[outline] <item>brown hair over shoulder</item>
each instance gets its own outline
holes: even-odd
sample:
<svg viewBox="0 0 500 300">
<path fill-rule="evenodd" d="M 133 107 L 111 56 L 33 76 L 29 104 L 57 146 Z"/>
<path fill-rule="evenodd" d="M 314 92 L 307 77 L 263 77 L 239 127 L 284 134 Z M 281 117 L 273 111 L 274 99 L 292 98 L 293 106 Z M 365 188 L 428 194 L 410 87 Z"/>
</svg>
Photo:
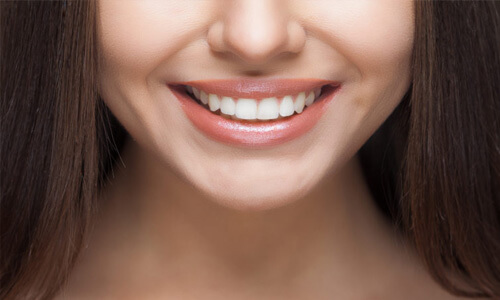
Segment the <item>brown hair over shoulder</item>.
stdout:
<svg viewBox="0 0 500 300">
<path fill-rule="evenodd" d="M 415 1 L 416 20 L 412 86 L 397 109 L 360 151 L 366 178 L 379 205 L 414 245 L 431 274 L 444 288 L 457 295 L 500 297 L 500 1 Z M 110 114 L 97 93 L 98 55 L 95 1 L 0 1 L 1 21 L 1 64 L 0 243 L 0 299 L 45 299 L 53 297 L 65 281 L 85 240 L 99 190 L 112 166 L 124 137 L 124 131 Z"/>
</svg>

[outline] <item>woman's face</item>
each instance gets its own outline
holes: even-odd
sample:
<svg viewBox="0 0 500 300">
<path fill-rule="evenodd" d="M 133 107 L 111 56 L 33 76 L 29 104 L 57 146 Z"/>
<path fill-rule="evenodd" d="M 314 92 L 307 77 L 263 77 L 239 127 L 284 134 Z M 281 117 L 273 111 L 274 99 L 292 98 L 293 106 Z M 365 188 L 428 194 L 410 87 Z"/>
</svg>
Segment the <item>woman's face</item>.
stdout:
<svg viewBox="0 0 500 300">
<path fill-rule="evenodd" d="M 338 172 L 386 119 L 402 99 L 410 84 L 410 60 L 413 43 L 414 15 L 413 1 L 406 0 L 106 0 L 99 2 L 99 31 L 101 63 L 100 94 L 114 114 L 140 146 L 163 166 L 169 168 L 220 204 L 237 209 L 257 210 L 283 205 L 306 194 L 330 172 Z M 197 96 L 210 103 L 204 106 L 191 98 Z"/>
</svg>

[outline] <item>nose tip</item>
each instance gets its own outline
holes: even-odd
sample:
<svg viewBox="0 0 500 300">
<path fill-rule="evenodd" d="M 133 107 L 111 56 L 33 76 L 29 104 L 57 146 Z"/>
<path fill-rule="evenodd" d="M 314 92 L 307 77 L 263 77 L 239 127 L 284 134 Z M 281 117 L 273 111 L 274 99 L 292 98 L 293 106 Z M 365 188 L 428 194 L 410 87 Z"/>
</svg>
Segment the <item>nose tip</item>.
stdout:
<svg viewBox="0 0 500 300">
<path fill-rule="evenodd" d="M 280 54 L 287 53 L 297 53 L 301 51 L 305 43 L 305 32 L 299 24 L 289 19 L 285 7 L 279 7 L 275 1 L 269 0 L 233 0 L 230 8 L 226 9 L 222 17 L 222 20 L 212 25 L 208 33 L 208 43 L 213 51 L 223 53 L 231 53 L 248 63 L 257 64 L 266 62 Z"/>
</svg>

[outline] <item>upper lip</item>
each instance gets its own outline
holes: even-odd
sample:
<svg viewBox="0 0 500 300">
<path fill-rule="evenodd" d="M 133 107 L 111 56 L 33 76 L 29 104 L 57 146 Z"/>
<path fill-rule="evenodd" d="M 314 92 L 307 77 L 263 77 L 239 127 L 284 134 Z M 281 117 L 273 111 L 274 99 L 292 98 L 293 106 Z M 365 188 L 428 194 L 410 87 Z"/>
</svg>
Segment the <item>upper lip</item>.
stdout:
<svg viewBox="0 0 500 300">
<path fill-rule="evenodd" d="M 170 83 L 172 85 L 187 85 L 205 91 L 206 93 L 237 98 L 247 98 L 260 99 L 270 97 L 283 97 L 289 95 L 294 95 L 299 93 L 313 90 L 316 88 L 326 85 L 339 86 L 338 82 L 329 80 L 308 78 L 306 79 L 228 79 L 206 80 L 191 81 Z"/>
</svg>

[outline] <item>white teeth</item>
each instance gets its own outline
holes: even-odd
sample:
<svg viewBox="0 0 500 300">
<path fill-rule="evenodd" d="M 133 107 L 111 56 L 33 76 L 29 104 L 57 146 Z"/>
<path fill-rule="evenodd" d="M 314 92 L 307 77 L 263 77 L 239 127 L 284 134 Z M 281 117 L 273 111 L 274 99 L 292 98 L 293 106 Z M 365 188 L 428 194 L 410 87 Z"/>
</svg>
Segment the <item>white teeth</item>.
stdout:
<svg viewBox="0 0 500 300">
<path fill-rule="evenodd" d="M 278 101 L 276 97 L 271 97 L 273 98 L 266 98 L 260 101 L 258 108 L 257 115 L 257 119 L 263 120 L 267 120 L 276 119 L 279 117 L 279 108 Z"/>
<path fill-rule="evenodd" d="M 318 98 L 321 93 L 321 87 L 320 87 L 318 88 L 317 88 L 314 90 L 315 98 Z"/>
<path fill-rule="evenodd" d="M 310 92 L 305 100 L 305 105 L 308 106 L 309 106 L 314 102 L 315 98 L 315 94 L 314 92 Z"/>
<path fill-rule="evenodd" d="M 206 105 L 207 103 L 208 105 L 208 96 L 206 92 L 202 91 L 200 93 L 200 99 L 202 103 Z"/>
<path fill-rule="evenodd" d="M 200 99 L 200 92 L 197 88 L 193 87 L 193 89 L 192 87 L 193 93 L 197 99 Z"/>
<path fill-rule="evenodd" d="M 291 116 L 294 112 L 294 105 L 293 100 L 291 96 L 284 96 L 282 100 L 280 106 L 280 112 L 279 110 L 280 115 L 284 117 Z"/>
<path fill-rule="evenodd" d="M 219 109 L 220 107 L 220 102 L 218 96 L 214 94 L 209 94 L 208 99 L 208 104 L 211 111 L 215 111 Z"/>
<path fill-rule="evenodd" d="M 303 110 L 305 105 L 305 101 L 306 95 L 305 97 L 305 92 L 300 92 L 302 93 L 299 93 L 295 100 L 294 106 L 294 110 L 298 113 L 301 113 Z"/>
<path fill-rule="evenodd" d="M 236 105 L 234 101 L 231 97 L 224 97 L 221 99 L 220 106 L 221 112 L 227 115 L 234 115 L 236 111 Z"/>
<path fill-rule="evenodd" d="M 245 98 L 236 99 L 226 96 L 219 96 L 215 94 L 209 94 L 204 91 L 191 86 L 186 86 L 186 91 L 197 99 L 203 104 L 208 106 L 211 111 L 215 112 L 220 109 L 221 115 L 229 119 L 262 120 L 273 120 L 293 115 L 295 113 L 299 114 L 303 112 L 304 108 L 312 105 L 317 98 L 321 95 L 321 87 L 308 92 L 301 92 L 295 96 L 287 95 L 280 100 L 275 97 L 271 97 L 260 100 Z"/>
<path fill-rule="evenodd" d="M 256 119 L 257 113 L 257 101 L 253 99 L 239 98 L 236 104 L 236 110 L 235 114 L 237 118 L 248 120 Z"/>
</svg>

